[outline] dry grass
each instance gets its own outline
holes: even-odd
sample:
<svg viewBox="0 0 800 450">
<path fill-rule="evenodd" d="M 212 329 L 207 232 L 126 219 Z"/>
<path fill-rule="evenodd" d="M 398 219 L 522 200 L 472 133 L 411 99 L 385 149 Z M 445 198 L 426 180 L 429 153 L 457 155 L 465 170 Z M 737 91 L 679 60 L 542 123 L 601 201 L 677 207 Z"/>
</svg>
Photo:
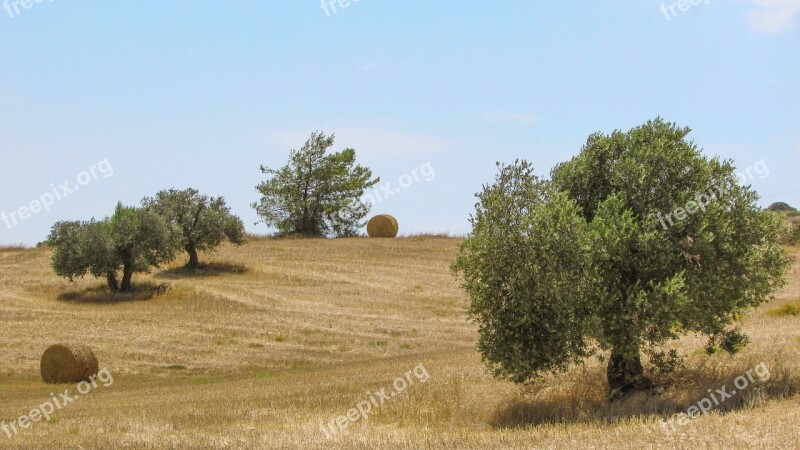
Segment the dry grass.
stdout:
<svg viewBox="0 0 800 450">
<path fill-rule="evenodd" d="M 687 358 L 686 367 L 657 381 L 669 386 L 659 397 L 635 397 L 622 403 L 607 404 L 602 365 L 596 359 L 561 376 L 547 376 L 525 389 L 487 377 L 475 349 L 476 329 L 466 319 L 467 299 L 448 271 L 460 240 L 418 237 L 385 240 L 356 239 L 300 240 L 255 239 L 242 248 L 226 247 L 215 254 L 217 270 L 187 275 L 176 265 L 133 280 L 143 291 L 166 284 L 170 286 L 143 298 L 115 299 L 102 296 L 101 281 L 86 280 L 71 284 L 49 273 L 47 249 L 0 251 L 0 362 L 0 420 L 12 421 L 48 399 L 53 388 L 42 383 L 38 375 L 39 355 L 53 342 L 90 342 L 100 361 L 115 376 L 112 387 L 96 390 L 60 411 L 49 423 L 38 423 L 9 440 L 0 430 L 0 446 L 24 448 L 58 446 L 98 448 L 477 448 L 747 448 L 751 447 L 794 448 L 800 442 L 798 388 L 800 384 L 800 316 L 772 317 L 765 312 L 791 303 L 800 296 L 800 266 L 793 267 L 792 282 L 775 300 L 750 314 L 742 324 L 753 343 L 739 355 L 702 355 L 703 339 L 689 335 L 676 346 Z M 698 401 L 710 389 L 718 389 L 762 361 L 772 376 L 667 437 L 659 430 L 658 422 Z M 346 433 L 326 441 L 319 423 L 344 414 L 370 393 L 385 387 L 420 363 L 425 366 L 431 378 L 390 400 L 369 418 L 351 425 Z"/>
<path fill-rule="evenodd" d="M 0 253 L 9 252 L 16 252 L 29 249 L 25 246 L 21 244 L 17 245 L 12 245 L 0 246 Z"/>
<path fill-rule="evenodd" d="M 438 233 L 418 233 L 400 234 L 400 237 L 407 238 L 414 238 L 437 239 L 451 239 L 456 238 L 460 239 L 465 236 L 455 234 L 448 232 L 440 232 Z"/>
</svg>

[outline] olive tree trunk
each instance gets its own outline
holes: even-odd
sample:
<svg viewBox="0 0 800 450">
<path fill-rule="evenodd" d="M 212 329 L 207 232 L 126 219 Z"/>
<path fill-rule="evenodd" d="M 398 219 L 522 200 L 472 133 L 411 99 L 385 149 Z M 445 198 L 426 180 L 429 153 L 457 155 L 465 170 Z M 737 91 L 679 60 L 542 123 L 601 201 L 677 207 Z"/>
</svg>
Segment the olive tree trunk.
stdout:
<svg viewBox="0 0 800 450">
<path fill-rule="evenodd" d="M 132 279 L 133 271 L 130 267 L 126 265 L 123 270 L 123 276 L 120 290 L 123 292 L 131 292 L 132 288 L 131 279 Z"/>
<path fill-rule="evenodd" d="M 115 292 L 119 291 L 119 284 L 116 275 L 116 273 L 109 271 L 106 276 L 108 285 L 110 290 L 113 292 Z"/>
<path fill-rule="evenodd" d="M 192 244 L 187 244 L 185 248 L 186 251 L 189 255 L 189 261 L 186 265 L 187 268 L 195 269 L 200 267 L 199 259 L 196 247 Z"/>
<path fill-rule="evenodd" d="M 620 398 L 633 391 L 646 390 L 652 388 L 652 382 L 644 376 L 644 371 L 639 353 L 632 357 L 627 357 L 620 351 L 614 348 L 611 353 L 607 369 L 607 379 L 611 392 L 611 400 Z"/>
</svg>

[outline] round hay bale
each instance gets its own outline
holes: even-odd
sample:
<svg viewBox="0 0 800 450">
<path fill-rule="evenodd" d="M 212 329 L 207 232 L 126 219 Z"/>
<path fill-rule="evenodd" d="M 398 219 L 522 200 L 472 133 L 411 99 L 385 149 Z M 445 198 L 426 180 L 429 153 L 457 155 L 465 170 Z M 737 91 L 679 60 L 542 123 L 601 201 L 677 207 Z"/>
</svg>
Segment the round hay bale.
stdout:
<svg viewBox="0 0 800 450">
<path fill-rule="evenodd" d="M 368 222 L 367 229 L 368 235 L 373 238 L 393 238 L 397 236 L 399 229 L 397 220 L 393 216 L 386 214 L 378 215 L 374 217 Z"/>
<path fill-rule="evenodd" d="M 45 382 L 51 384 L 76 383 L 89 380 L 90 377 L 97 374 L 99 369 L 98 361 L 92 349 L 87 346 L 70 344 L 57 344 L 49 347 L 42 356 L 40 368 L 42 377 Z"/>
</svg>

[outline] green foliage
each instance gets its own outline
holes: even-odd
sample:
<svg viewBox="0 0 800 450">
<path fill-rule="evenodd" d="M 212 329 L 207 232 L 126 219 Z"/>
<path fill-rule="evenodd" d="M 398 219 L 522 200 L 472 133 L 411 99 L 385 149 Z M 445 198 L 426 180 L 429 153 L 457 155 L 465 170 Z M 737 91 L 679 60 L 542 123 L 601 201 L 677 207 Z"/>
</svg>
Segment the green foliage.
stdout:
<svg viewBox="0 0 800 450">
<path fill-rule="evenodd" d="M 790 226 L 790 230 L 787 236 L 783 242 L 790 244 L 795 244 L 800 242 L 800 223 L 790 223 L 789 228 Z"/>
<path fill-rule="evenodd" d="M 735 354 L 742 350 L 750 341 L 749 337 L 742 333 L 740 329 L 736 328 L 730 330 L 725 330 L 710 337 L 705 349 L 706 353 L 710 355 L 715 353 L 719 350 L 722 350 L 730 354 Z"/>
<path fill-rule="evenodd" d="M 664 344 L 691 331 L 719 340 L 725 350 L 735 351 L 746 342 L 737 331 L 727 331 L 743 312 L 764 302 L 771 292 L 784 284 L 789 262 L 777 240 L 783 227 L 781 218 L 756 206 L 757 195 L 748 187 L 739 185 L 731 162 L 706 158 L 686 137 L 690 130 L 657 119 L 630 131 L 591 135 L 578 156 L 553 168 L 550 181 L 536 178 L 527 162 L 502 167 L 494 184 L 483 188 L 471 220 L 473 229 L 453 266 L 472 300 L 471 313 L 479 325 L 481 352 L 493 374 L 519 382 L 531 381 L 542 371 L 562 370 L 592 353 L 595 348 L 611 349 L 626 362 L 616 361 L 615 366 L 635 376 L 641 352 L 647 352 L 658 361 Z M 658 217 L 700 200 L 704 194 L 702 206 L 666 227 Z"/>
<path fill-rule="evenodd" d="M 105 277 L 116 272 L 121 264 L 115 254 L 114 244 L 110 231 L 110 224 L 107 220 L 98 222 L 93 219 L 86 222 L 73 221 L 69 222 L 58 222 L 53 226 L 47 242 L 53 249 L 51 264 L 56 274 L 67 278 L 71 281 L 89 274 L 96 277 Z"/>
<path fill-rule="evenodd" d="M 650 361 L 653 366 L 657 368 L 660 373 L 667 374 L 673 372 L 683 365 L 683 360 L 675 349 L 672 349 L 668 351 L 657 350 L 650 353 Z"/>
<path fill-rule="evenodd" d="M 197 190 L 190 188 L 182 191 L 171 189 L 158 192 L 154 198 L 145 198 L 142 202 L 142 206 L 155 212 L 180 229 L 181 233 L 180 245 L 189 255 L 188 267 L 199 267 L 197 251 L 205 251 L 214 249 L 226 239 L 232 243 L 240 245 L 246 241 L 243 224 L 240 218 L 232 214 L 223 197 L 211 197 L 200 195 Z"/>
<path fill-rule="evenodd" d="M 784 202 L 775 202 L 770 205 L 767 209 L 771 211 L 783 212 L 796 211 L 798 210 Z"/>
<path fill-rule="evenodd" d="M 783 221 L 784 225 L 779 238 L 780 244 L 793 245 L 800 242 L 800 218 L 793 214 L 800 212 L 796 211 L 771 211 L 775 216 L 781 218 Z"/>
<path fill-rule="evenodd" d="M 131 278 L 134 273 L 148 272 L 151 268 L 172 260 L 177 252 L 180 238 L 179 230 L 149 209 L 125 207 L 119 203 L 113 216 L 100 221 L 76 222 L 60 222 L 54 225 L 47 242 L 54 250 L 51 263 L 55 273 L 71 280 L 91 274 L 96 277 L 105 277 L 111 290 L 131 291 Z M 121 287 L 116 276 L 122 271 L 122 282 Z"/>
<path fill-rule="evenodd" d="M 453 269 L 462 274 L 464 285 L 472 299 L 470 313 L 479 325 L 479 347 L 488 366 L 495 376 L 522 382 L 545 370 L 562 370 L 590 354 L 588 338 L 594 327 L 589 291 L 592 276 L 590 231 L 587 223 L 580 217 L 577 205 L 564 193 L 556 191 L 551 183 L 537 178 L 527 162 L 518 162 L 510 166 L 498 165 L 500 172 L 494 184 L 485 186 L 479 195 L 476 214 L 470 219 L 474 230 L 463 244 Z"/>
<path fill-rule="evenodd" d="M 256 187 L 262 196 L 259 202 L 252 205 L 265 224 L 276 228 L 281 235 L 297 234 L 308 237 L 337 236 L 350 236 L 356 234 L 359 228 L 363 227 L 363 220 L 369 212 L 370 206 L 360 200 L 365 190 L 379 182 L 379 178 L 372 179 L 372 171 L 355 163 L 355 149 L 346 149 L 337 153 L 326 154 L 334 142 L 334 135 L 326 136 L 320 132 L 314 132 L 301 150 L 291 150 L 289 164 L 280 169 L 275 170 L 262 166 L 261 171 L 271 177 Z"/>
</svg>

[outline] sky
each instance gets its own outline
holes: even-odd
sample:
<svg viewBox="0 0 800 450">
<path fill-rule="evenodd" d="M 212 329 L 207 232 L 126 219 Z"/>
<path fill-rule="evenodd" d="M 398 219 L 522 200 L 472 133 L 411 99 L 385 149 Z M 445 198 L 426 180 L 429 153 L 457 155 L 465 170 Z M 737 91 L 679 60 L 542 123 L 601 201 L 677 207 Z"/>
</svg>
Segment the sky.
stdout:
<svg viewBox="0 0 800 450">
<path fill-rule="evenodd" d="M 315 130 L 336 134 L 333 150 L 355 148 L 358 160 L 382 179 L 377 192 L 370 192 L 374 214 L 390 213 L 398 219 L 402 233 L 444 232 L 466 234 L 477 191 L 496 176 L 495 162 L 531 161 L 539 175 L 547 176 L 552 166 L 577 154 L 591 133 L 627 130 L 657 117 L 692 128 L 691 138 L 707 155 L 733 159 L 741 171 L 760 163 L 770 170 L 751 179 L 763 207 L 778 200 L 800 205 L 800 0 L 637 0 L 487 1 L 307 0 L 275 1 L 138 1 L 0 0 L 0 229 L 0 245 L 33 245 L 45 239 L 54 222 L 110 216 L 117 201 L 133 205 L 163 189 L 193 187 L 208 195 L 223 196 L 251 233 L 270 233 L 250 205 L 260 197 L 254 187 L 264 179 L 259 166 L 279 167 Z"/>
</svg>

